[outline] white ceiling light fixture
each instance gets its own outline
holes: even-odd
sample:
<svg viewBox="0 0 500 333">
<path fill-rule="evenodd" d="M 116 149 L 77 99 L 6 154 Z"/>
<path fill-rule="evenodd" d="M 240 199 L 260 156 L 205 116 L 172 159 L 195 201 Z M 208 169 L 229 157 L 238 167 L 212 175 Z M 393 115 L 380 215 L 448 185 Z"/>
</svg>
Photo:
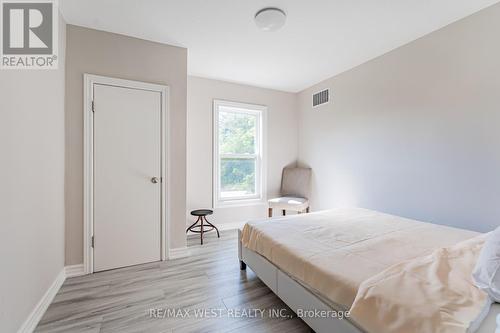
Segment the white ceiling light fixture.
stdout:
<svg viewBox="0 0 500 333">
<path fill-rule="evenodd" d="M 285 23 L 286 19 L 286 15 L 284 11 L 278 8 L 263 8 L 256 13 L 254 19 L 256 24 L 261 30 L 266 31 L 276 31 L 282 27 Z"/>
</svg>

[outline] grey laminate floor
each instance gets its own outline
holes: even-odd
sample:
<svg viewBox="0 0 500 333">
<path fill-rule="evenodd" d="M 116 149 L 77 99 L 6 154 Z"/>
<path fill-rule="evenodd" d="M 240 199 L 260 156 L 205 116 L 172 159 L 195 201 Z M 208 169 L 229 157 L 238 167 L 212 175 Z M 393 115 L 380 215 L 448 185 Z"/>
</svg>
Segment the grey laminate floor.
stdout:
<svg viewBox="0 0 500 333">
<path fill-rule="evenodd" d="M 206 236 L 205 246 L 199 246 L 199 238 L 189 237 L 188 244 L 194 254 L 187 258 L 136 266 L 67 279 L 37 327 L 36 332 L 227 332 L 284 332 L 291 333 L 311 331 L 290 309 L 261 282 L 249 268 L 244 272 L 240 272 L 237 257 L 237 231 L 223 231 L 219 240 L 213 233 Z M 162 309 L 152 313 L 151 309 Z M 255 309 L 264 310 L 262 314 Z"/>
</svg>

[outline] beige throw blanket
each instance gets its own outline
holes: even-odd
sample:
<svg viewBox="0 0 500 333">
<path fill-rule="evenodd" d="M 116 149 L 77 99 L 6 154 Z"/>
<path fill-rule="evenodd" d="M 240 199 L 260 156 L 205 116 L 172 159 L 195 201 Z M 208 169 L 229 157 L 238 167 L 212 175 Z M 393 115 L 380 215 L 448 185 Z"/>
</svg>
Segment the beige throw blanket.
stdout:
<svg viewBox="0 0 500 333">
<path fill-rule="evenodd" d="M 371 333 L 429 333 L 433 332 L 448 333 L 465 333 L 470 328 L 477 326 L 476 319 L 489 308 L 490 303 L 486 294 L 473 285 L 471 274 L 485 239 L 487 235 L 482 235 L 447 248 L 438 249 L 430 255 L 400 263 L 387 269 L 362 283 L 360 287 L 350 312 L 355 321 L 366 330 Z"/>
</svg>

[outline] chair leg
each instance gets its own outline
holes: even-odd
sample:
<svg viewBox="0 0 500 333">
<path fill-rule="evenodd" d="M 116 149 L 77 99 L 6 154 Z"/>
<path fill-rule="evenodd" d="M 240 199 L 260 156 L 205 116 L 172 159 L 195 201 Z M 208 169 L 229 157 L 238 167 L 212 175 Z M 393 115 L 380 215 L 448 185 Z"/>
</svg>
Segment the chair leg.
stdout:
<svg viewBox="0 0 500 333">
<path fill-rule="evenodd" d="M 310 212 L 310 208 L 308 206 L 306 209 L 306 213 L 309 213 Z"/>
<path fill-rule="evenodd" d="M 240 260 L 240 270 L 246 270 L 247 265 L 246 264 L 246 263 Z"/>
<path fill-rule="evenodd" d="M 200 225 L 201 226 L 201 230 L 200 235 L 201 235 L 200 239 L 201 241 L 201 245 L 203 245 L 203 235 L 204 231 L 203 226 L 204 226 L 203 219 L 202 217 Z"/>
<path fill-rule="evenodd" d="M 282 210 L 282 215 L 285 216 L 286 216 L 286 210 Z"/>
<path fill-rule="evenodd" d="M 219 239 L 220 237 L 220 236 L 218 228 L 207 220 L 206 217 L 207 216 L 203 217 L 205 221 L 208 225 L 212 227 L 216 230 L 218 237 Z"/>
<path fill-rule="evenodd" d="M 268 217 L 271 218 L 273 213 L 273 209 L 272 208 L 268 208 Z"/>
<path fill-rule="evenodd" d="M 199 221 L 201 217 L 202 216 L 198 216 L 198 218 L 196 222 L 191 225 L 191 226 L 187 228 L 186 233 L 192 229 L 190 228 L 193 228 Z"/>
</svg>

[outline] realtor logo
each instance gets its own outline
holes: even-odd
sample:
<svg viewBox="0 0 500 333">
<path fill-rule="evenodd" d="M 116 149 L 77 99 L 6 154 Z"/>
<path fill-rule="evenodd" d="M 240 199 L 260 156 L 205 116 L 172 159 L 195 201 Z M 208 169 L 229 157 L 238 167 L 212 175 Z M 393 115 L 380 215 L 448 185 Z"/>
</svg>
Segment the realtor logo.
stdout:
<svg viewBox="0 0 500 333">
<path fill-rule="evenodd" d="M 26 2 L 7 0 L 1 0 L 2 33 L 1 66 L 2 69 L 57 69 L 57 27 L 58 17 L 57 4 L 55 0 L 35 1 Z"/>
</svg>

